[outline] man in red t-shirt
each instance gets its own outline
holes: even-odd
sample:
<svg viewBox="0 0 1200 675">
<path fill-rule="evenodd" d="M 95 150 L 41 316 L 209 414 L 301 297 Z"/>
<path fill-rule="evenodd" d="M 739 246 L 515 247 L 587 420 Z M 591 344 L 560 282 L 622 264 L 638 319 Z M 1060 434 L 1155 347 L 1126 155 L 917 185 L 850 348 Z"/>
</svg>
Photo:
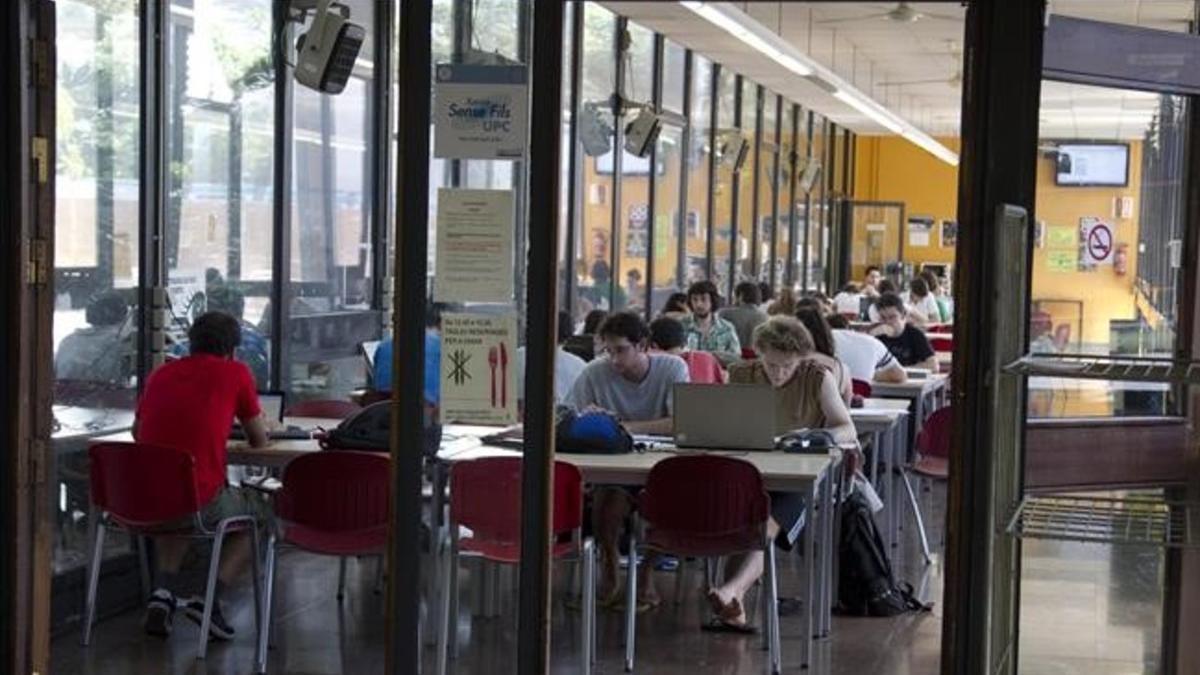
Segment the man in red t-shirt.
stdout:
<svg viewBox="0 0 1200 675">
<path fill-rule="evenodd" d="M 680 321 L 667 317 L 661 317 L 650 323 L 650 345 L 653 350 L 678 356 L 688 364 L 690 383 L 711 384 L 723 384 L 726 380 L 726 375 L 717 358 L 710 353 L 706 352 L 686 349 L 686 330 Z"/>
<path fill-rule="evenodd" d="M 221 312 L 208 312 L 197 319 L 189 331 L 190 356 L 160 366 L 148 377 L 136 414 L 133 433 L 137 442 L 185 450 L 194 457 L 197 497 L 205 504 L 201 516 L 207 527 L 215 527 L 220 520 L 236 515 L 250 514 L 261 518 L 266 515 L 266 504 L 259 498 L 226 485 L 226 445 L 234 417 L 241 422 L 251 447 L 267 445 L 267 422 L 261 412 L 254 379 L 248 367 L 232 358 L 241 340 L 240 325 L 234 317 Z M 179 601 L 172 592 L 179 588 L 179 569 L 191 543 L 187 538 L 166 536 L 155 538 L 160 584 L 148 601 L 145 628 L 149 634 L 169 636 L 175 609 L 180 609 L 199 624 L 205 607 L 202 597 Z M 217 599 L 226 585 L 236 579 L 247 566 L 253 552 L 247 532 L 230 535 L 223 544 L 217 587 Z M 210 636 L 229 640 L 234 634 L 220 611 L 220 602 L 213 602 Z M 182 522 L 164 525 L 163 530 L 186 528 L 194 522 L 190 518 Z"/>
</svg>

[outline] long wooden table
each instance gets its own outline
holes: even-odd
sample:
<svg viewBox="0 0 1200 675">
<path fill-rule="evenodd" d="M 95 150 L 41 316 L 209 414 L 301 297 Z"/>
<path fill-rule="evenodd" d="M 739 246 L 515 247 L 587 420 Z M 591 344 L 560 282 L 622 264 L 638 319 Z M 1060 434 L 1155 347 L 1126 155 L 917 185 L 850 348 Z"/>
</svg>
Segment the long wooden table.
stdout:
<svg viewBox="0 0 1200 675">
<path fill-rule="evenodd" d="M 910 403 L 909 450 L 910 456 L 905 458 L 910 460 L 916 437 L 925 419 L 936 410 L 945 398 L 949 379 L 946 374 L 937 373 L 918 379 L 911 378 L 903 383 L 894 383 L 872 382 L 872 397 L 879 398 L 900 399 Z"/>
</svg>

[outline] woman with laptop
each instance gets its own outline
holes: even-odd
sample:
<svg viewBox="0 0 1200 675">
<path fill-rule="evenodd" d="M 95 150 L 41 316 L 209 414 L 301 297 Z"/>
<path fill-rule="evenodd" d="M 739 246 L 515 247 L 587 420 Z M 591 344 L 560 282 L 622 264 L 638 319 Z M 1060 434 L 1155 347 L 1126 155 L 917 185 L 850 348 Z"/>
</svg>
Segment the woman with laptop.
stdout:
<svg viewBox="0 0 1200 675">
<path fill-rule="evenodd" d="M 776 392 L 776 417 L 779 433 L 803 429 L 825 429 L 839 443 L 854 443 L 858 436 L 839 390 L 836 376 L 823 365 L 808 358 L 816 351 L 813 339 L 807 328 L 796 318 L 776 315 L 755 330 L 753 345 L 759 358 L 732 364 L 729 374 L 730 383 L 771 385 Z M 748 553 L 732 563 L 732 571 L 723 584 L 709 590 L 707 596 L 716 618 L 706 626 L 713 629 L 736 632 L 749 632 L 743 599 L 746 592 L 762 574 L 764 562 L 762 552 Z M 771 496 L 771 515 L 767 530 L 781 548 L 790 549 L 804 524 L 805 504 L 801 494 L 773 492 Z"/>
</svg>

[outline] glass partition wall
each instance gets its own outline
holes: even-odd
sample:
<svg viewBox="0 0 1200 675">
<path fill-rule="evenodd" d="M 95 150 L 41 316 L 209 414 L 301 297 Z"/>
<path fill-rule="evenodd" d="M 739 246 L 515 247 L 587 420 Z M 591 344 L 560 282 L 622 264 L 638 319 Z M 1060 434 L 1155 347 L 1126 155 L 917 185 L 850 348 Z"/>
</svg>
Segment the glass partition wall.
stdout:
<svg viewBox="0 0 1200 675">
<path fill-rule="evenodd" d="M 141 212 L 141 80 L 146 67 L 137 1 L 58 0 L 55 339 L 55 557 L 55 630 L 76 624 L 80 616 L 89 511 L 86 450 L 90 438 L 129 430 L 140 384 L 158 356 L 152 335 L 139 340 L 141 291 L 163 287 L 162 359 L 187 354 L 187 329 L 204 310 L 222 309 L 240 318 L 244 340 L 236 356 L 250 368 L 260 390 L 283 390 L 291 401 L 344 398 L 372 383 L 362 344 L 379 340 L 390 323 L 395 148 L 391 132 L 404 83 L 392 81 L 398 49 L 393 11 L 368 0 L 345 2 L 367 36 L 343 92 L 333 96 L 295 85 L 289 69 L 296 39 L 311 23 L 288 20 L 279 4 L 261 0 L 177 0 L 166 5 L 161 45 L 165 66 L 158 82 L 162 113 L 161 184 L 164 218 L 152 223 Z M 591 2 L 570 5 L 564 44 L 560 306 L 579 322 L 590 309 L 632 308 L 653 317 L 668 297 L 696 280 L 713 279 L 724 294 L 742 280 L 813 285 L 825 257 L 822 219 L 806 217 L 822 201 L 822 188 L 792 194 L 796 157 L 823 157 L 824 146 L 808 141 L 824 122 L 734 70 Z M 520 37 L 531 7 L 520 0 L 433 0 L 432 63 L 509 64 L 525 60 Z M 429 262 L 435 261 L 438 187 L 520 189 L 523 173 L 519 162 L 430 159 Z M 623 149 L 623 125 L 644 105 L 657 111 L 665 124 L 649 156 L 639 157 Z M 109 536 L 104 580 L 124 574 L 127 602 L 137 599 L 137 549 L 119 536 Z"/>
</svg>

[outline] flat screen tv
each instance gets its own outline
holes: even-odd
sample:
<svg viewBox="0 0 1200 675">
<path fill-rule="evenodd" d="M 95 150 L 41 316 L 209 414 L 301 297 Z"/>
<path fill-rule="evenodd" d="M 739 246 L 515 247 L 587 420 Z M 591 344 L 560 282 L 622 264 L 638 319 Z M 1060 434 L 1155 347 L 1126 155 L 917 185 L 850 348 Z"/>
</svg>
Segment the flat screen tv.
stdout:
<svg viewBox="0 0 1200 675">
<path fill-rule="evenodd" d="M 1105 186 L 1124 187 L 1128 185 L 1129 169 L 1129 145 L 1122 143 L 1063 142 L 1058 144 L 1055 179 L 1056 185 L 1071 187 Z"/>
</svg>

